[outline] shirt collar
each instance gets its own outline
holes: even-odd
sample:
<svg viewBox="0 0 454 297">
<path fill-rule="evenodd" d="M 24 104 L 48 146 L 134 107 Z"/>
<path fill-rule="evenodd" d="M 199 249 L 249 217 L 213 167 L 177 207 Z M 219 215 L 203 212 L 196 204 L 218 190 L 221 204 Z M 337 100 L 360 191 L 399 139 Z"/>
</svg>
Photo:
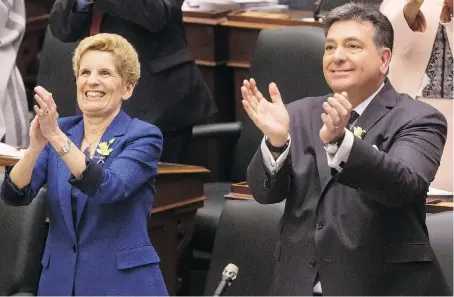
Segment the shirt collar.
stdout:
<svg viewBox="0 0 454 297">
<path fill-rule="evenodd" d="M 353 109 L 354 110 L 361 116 L 362 114 L 373 99 L 384 86 L 386 84 L 383 82 L 379 88 L 369 97 L 368 98 Z"/>
</svg>

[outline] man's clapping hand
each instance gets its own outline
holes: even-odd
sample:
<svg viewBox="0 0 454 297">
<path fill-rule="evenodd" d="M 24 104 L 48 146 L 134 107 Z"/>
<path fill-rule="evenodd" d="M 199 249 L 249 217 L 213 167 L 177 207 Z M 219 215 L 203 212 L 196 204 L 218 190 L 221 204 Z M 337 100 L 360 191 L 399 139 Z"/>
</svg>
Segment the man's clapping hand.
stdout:
<svg viewBox="0 0 454 297">
<path fill-rule="evenodd" d="M 348 95 L 345 91 L 340 94 L 335 94 L 324 102 L 322 106 L 325 112 L 321 114 L 323 125 L 319 133 L 320 138 L 322 142 L 326 144 L 331 142 L 342 136 L 345 133 L 343 129 L 347 126 L 352 108 L 352 105 L 348 99 Z"/>
<path fill-rule="evenodd" d="M 241 90 L 243 99 L 242 102 L 244 108 L 248 115 L 257 127 L 262 131 L 264 135 L 268 137 L 270 142 L 273 146 L 280 147 L 285 145 L 289 131 L 289 115 L 280 95 L 279 91 L 275 83 L 269 83 L 269 91 L 272 102 L 265 99 L 262 94 L 257 88 L 255 80 L 251 78 L 250 80 L 244 80 Z"/>
</svg>

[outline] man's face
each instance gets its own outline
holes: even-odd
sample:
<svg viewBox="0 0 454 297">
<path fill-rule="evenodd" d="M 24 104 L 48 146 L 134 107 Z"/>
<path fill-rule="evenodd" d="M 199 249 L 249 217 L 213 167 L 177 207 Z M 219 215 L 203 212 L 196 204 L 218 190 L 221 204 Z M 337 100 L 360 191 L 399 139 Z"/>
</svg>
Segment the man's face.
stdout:
<svg viewBox="0 0 454 297">
<path fill-rule="evenodd" d="M 325 43 L 325 50 L 323 60 L 323 69 L 325 78 L 332 91 L 338 93 L 343 92 L 360 94 L 374 92 L 387 73 L 390 56 L 390 50 L 384 55 L 382 49 L 377 49 L 374 43 L 374 28 L 371 22 L 366 21 L 362 22 L 350 20 L 335 22 L 330 28 L 327 35 Z"/>
</svg>

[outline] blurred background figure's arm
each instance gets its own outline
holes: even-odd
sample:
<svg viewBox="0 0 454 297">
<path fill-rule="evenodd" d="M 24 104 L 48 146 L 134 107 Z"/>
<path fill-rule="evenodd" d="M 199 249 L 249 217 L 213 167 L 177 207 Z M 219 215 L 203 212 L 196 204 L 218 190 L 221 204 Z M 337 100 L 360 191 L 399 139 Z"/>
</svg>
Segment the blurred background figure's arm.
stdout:
<svg viewBox="0 0 454 297">
<path fill-rule="evenodd" d="M 91 8 L 93 5 L 93 1 L 77 0 L 56 0 L 52 8 L 50 15 L 49 23 L 52 35 L 64 42 L 73 42 L 82 38 L 88 30 L 91 20 Z"/>
</svg>

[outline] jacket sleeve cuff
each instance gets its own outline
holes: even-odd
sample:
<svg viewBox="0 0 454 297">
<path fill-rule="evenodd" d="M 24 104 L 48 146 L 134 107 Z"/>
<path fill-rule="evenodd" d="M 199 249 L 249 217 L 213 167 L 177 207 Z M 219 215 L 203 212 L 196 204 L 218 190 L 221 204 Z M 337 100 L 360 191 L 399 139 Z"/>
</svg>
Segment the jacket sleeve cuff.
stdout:
<svg viewBox="0 0 454 297">
<path fill-rule="evenodd" d="M 4 179 L 2 187 L 2 196 L 8 200 L 8 202 L 11 202 L 15 204 L 19 204 L 25 199 L 30 188 L 30 183 L 25 187 L 21 189 L 18 188 L 11 179 L 10 177 L 10 173 L 13 167 L 14 166 L 6 166 L 5 168 L 5 172 Z"/>
<path fill-rule="evenodd" d="M 77 188 L 82 192 L 87 195 L 89 195 L 94 192 L 98 189 L 102 179 L 103 175 L 103 168 L 95 163 L 91 160 L 87 158 L 85 162 L 86 162 L 86 168 L 83 172 L 78 178 L 73 175 L 70 176 L 69 182 L 71 185 Z"/>
</svg>

